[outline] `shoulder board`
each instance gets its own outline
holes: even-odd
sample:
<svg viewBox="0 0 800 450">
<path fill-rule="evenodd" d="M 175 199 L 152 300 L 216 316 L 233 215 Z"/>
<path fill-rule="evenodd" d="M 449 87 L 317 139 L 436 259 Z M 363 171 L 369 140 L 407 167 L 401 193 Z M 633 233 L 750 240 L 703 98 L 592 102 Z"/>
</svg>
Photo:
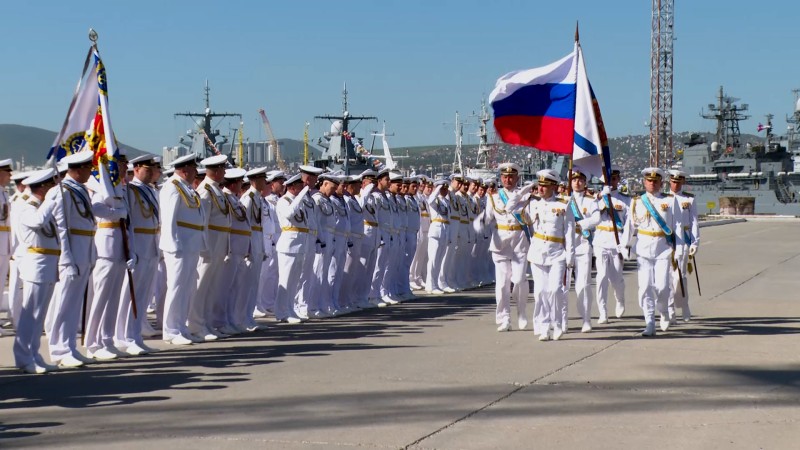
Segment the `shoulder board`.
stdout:
<svg viewBox="0 0 800 450">
<path fill-rule="evenodd" d="M 20 197 L 25 201 L 26 201 L 31 197 L 27 194 L 24 194 Z"/>
<path fill-rule="evenodd" d="M 562 203 L 567 204 L 569 203 L 569 200 L 565 198 L 561 197 L 557 199 L 559 200 L 558 201 Z"/>
<path fill-rule="evenodd" d="M 694 194 L 688 192 L 684 192 L 680 195 L 682 195 L 686 197 L 693 198 L 694 196 Z"/>
<path fill-rule="evenodd" d="M 249 191 L 249 197 L 254 200 L 255 196 L 255 193 L 251 191 L 250 193 Z"/>
<path fill-rule="evenodd" d="M 665 198 L 666 197 L 673 197 L 673 195 L 670 191 L 670 193 L 663 194 Z"/>
<path fill-rule="evenodd" d="M 205 189 L 210 192 L 212 192 L 212 189 L 210 184 L 205 184 Z"/>
<path fill-rule="evenodd" d="M 636 195 L 632 197 L 632 200 L 636 200 L 640 198 L 640 196 L 638 195 Z"/>
<path fill-rule="evenodd" d="M 291 204 L 292 202 L 288 197 L 284 196 L 283 195 L 282 199 L 288 201 L 286 202 Z"/>
<path fill-rule="evenodd" d="M 531 195 L 529 201 L 536 201 L 541 200 L 541 197 L 535 195 Z"/>
<path fill-rule="evenodd" d="M 41 205 L 34 200 L 32 200 L 27 202 L 27 203 L 31 205 L 37 207 Z"/>
</svg>

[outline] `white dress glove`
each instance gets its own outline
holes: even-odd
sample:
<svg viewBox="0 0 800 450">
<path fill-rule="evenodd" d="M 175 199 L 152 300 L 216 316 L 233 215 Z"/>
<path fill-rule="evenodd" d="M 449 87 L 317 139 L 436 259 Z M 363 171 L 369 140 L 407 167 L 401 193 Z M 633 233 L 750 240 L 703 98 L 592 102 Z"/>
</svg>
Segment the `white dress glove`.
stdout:
<svg viewBox="0 0 800 450">
<path fill-rule="evenodd" d="M 610 195 L 611 191 L 610 187 L 608 185 L 604 185 L 601 191 L 601 195 L 604 197 L 608 195 Z"/>
<path fill-rule="evenodd" d="M 138 257 L 134 254 L 132 256 L 131 254 L 131 259 L 127 260 L 126 263 L 127 268 L 129 271 L 133 271 L 138 261 Z"/>
<path fill-rule="evenodd" d="M 67 265 L 64 269 L 64 273 L 65 277 L 73 279 L 77 278 L 79 276 L 79 272 L 77 266 L 78 265 L 72 264 L 71 265 Z"/>
<path fill-rule="evenodd" d="M 689 246 L 689 256 L 694 256 L 696 253 L 698 249 L 698 246 L 695 244 L 693 244 Z"/>
</svg>

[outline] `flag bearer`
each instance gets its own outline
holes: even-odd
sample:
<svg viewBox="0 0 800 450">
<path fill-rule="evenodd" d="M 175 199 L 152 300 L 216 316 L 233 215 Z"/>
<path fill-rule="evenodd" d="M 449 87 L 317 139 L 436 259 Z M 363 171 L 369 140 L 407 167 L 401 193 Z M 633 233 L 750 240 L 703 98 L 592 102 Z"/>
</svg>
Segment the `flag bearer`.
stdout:
<svg viewBox="0 0 800 450">
<path fill-rule="evenodd" d="M 677 220 L 682 224 L 682 229 L 676 231 L 675 264 L 671 273 L 672 277 L 670 301 L 669 305 L 670 319 L 674 323 L 676 316 L 676 308 L 681 308 L 682 317 L 684 321 L 689 321 L 691 317 L 688 295 L 688 279 L 689 269 L 688 260 L 694 256 L 699 246 L 699 232 L 698 215 L 693 195 L 682 190 L 687 175 L 681 170 L 670 170 L 670 193 L 676 198 L 676 213 L 681 217 Z M 683 290 L 681 290 L 679 280 L 682 276 Z"/>
</svg>

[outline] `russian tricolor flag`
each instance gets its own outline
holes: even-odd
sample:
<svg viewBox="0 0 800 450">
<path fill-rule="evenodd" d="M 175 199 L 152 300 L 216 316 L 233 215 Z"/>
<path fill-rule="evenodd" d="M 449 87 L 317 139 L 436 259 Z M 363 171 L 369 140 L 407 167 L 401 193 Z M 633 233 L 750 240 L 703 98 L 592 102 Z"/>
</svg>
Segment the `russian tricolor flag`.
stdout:
<svg viewBox="0 0 800 450">
<path fill-rule="evenodd" d="M 598 105 L 587 76 L 580 44 L 576 41 L 574 51 L 557 61 L 542 67 L 512 72 L 500 78 L 490 96 L 495 118 L 494 124 L 498 134 L 504 142 L 572 156 L 573 164 L 589 175 L 605 180 L 603 168 L 611 166 L 607 140 Z"/>
</svg>

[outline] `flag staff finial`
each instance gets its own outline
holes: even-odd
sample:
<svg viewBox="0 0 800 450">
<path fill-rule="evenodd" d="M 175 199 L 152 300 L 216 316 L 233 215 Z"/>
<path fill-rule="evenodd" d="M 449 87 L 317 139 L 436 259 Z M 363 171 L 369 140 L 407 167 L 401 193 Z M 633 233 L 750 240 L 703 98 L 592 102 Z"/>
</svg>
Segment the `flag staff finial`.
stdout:
<svg viewBox="0 0 800 450">
<path fill-rule="evenodd" d="M 88 37 L 91 42 L 92 42 L 92 46 L 95 47 L 97 46 L 98 35 L 96 31 L 92 28 L 90 28 L 88 33 Z"/>
<path fill-rule="evenodd" d="M 575 42 L 579 42 L 579 32 L 578 21 L 576 21 L 575 36 Z"/>
</svg>

